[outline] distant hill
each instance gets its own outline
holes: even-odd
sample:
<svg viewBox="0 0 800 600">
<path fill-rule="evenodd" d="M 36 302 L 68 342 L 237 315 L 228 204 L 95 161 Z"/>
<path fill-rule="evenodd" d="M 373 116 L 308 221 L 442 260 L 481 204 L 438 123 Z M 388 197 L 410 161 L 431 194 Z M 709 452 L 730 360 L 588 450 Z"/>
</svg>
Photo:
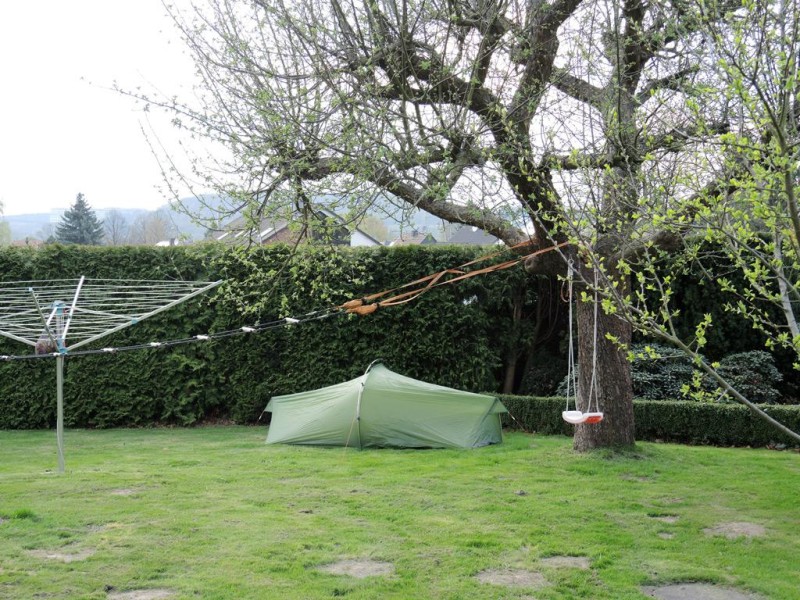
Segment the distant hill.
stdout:
<svg viewBox="0 0 800 600">
<path fill-rule="evenodd" d="M 23 240 L 27 238 L 46 239 L 53 234 L 56 226 L 60 220 L 58 213 L 50 212 L 46 213 L 33 213 L 14 215 L 6 215 L 1 219 L 9 224 L 12 240 Z M 171 235 L 175 237 L 185 237 L 192 240 L 202 240 L 206 230 L 202 226 L 195 224 L 190 216 L 171 209 L 170 205 L 166 204 L 156 210 L 162 210 L 172 223 L 174 230 Z M 114 210 L 121 214 L 130 226 L 138 218 L 154 211 L 136 208 L 109 208 L 107 209 L 94 209 L 98 219 L 103 220 L 106 214 Z M 181 200 L 186 206 L 197 211 L 201 208 L 201 203 L 194 198 Z"/>
<path fill-rule="evenodd" d="M 195 220 L 213 219 L 214 214 L 206 205 L 215 206 L 218 196 L 206 195 L 199 198 L 195 197 L 182 198 L 179 202 L 183 209 L 177 210 L 167 203 L 155 210 L 162 211 L 169 218 L 173 228 L 169 237 L 185 238 L 191 241 L 204 240 L 207 229 Z M 438 240 L 441 236 L 442 220 L 421 210 L 415 210 L 403 220 L 403 211 L 389 202 L 376 204 L 375 209 L 369 212 L 382 220 L 388 228 L 390 237 L 396 237 L 400 234 L 402 221 L 402 230 L 406 232 L 414 230 L 433 234 Z M 60 220 L 60 214 L 53 212 L 3 216 L 1 220 L 9 223 L 12 240 L 23 240 L 27 238 L 46 239 L 53 234 L 55 227 Z M 118 211 L 131 226 L 138 218 L 154 211 L 136 208 L 109 208 L 107 209 L 94 209 L 99 219 L 103 220 L 106 214 L 113 210 Z"/>
<path fill-rule="evenodd" d="M 50 225 L 50 213 L 37 213 L 35 214 L 28 214 L 4 216 L 2 220 L 8 223 L 10 228 L 12 240 L 18 240 L 28 238 L 41 238 L 40 234 L 46 227 Z"/>
<path fill-rule="evenodd" d="M 202 195 L 198 198 L 193 196 L 180 199 L 174 207 L 170 204 L 163 204 L 158 210 L 164 211 L 169 217 L 175 229 L 176 237 L 184 237 L 193 241 L 200 241 L 204 239 L 207 231 L 206 227 L 196 221 L 210 220 L 214 218 L 214 214 L 206 206 L 214 206 L 218 197 L 214 195 Z"/>
</svg>

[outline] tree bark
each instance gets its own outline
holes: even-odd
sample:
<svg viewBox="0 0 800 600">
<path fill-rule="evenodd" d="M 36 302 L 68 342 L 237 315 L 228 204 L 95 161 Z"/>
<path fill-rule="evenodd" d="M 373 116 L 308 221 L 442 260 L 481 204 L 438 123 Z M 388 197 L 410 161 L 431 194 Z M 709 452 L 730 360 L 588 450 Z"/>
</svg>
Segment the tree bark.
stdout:
<svg viewBox="0 0 800 600">
<path fill-rule="evenodd" d="M 629 364 L 624 351 L 619 349 L 616 343 L 606 338 L 606 334 L 610 334 L 623 344 L 630 344 L 632 329 L 629 323 L 614 314 L 606 314 L 599 306 L 597 312 L 597 330 L 595 350 L 595 311 L 593 302 L 582 302 L 579 297 L 576 303 L 578 342 L 578 362 L 580 366 L 578 385 L 578 409 L 582 411 L 596 410 L 594 402 L 589 407 L 589 394 L 594 370 L 599 410 L 605 414 L 600 423 L 576 425 L 573 447 L 577 451 L 581 452 L 601 447 L 619 447 L 632 446 L 635 441 L 635 428 L 632 398 L 632 383 Z"/>
<path fill-rule="evenodd" d="M 515 287 L 511 292 L 512 324 L 511 340 L 509 343 L 505 358 L 505 369 L 502 393 L 507 394 L 513 394 L 515 391 L 515 386 L 517 370 L 517 365 L 521 349 L 520 330 L 523 321 L 522 317 L 524 301 L 524 288 L 519 287 Z"/>
</svg>

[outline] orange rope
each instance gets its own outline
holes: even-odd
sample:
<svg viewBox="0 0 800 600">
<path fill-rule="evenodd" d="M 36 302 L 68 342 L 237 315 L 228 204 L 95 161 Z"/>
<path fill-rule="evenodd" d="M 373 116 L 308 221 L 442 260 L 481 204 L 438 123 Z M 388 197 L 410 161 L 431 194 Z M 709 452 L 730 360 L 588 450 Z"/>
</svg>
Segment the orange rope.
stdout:
<svg viewBox="0 0 800 600">
<path fill-rule="evenodd" d="M 396 291 L 434 280 L 434 283 L 447 273 L 456 274 L 463 274 L 462 269 L 478 263 L 494 258 L 503 254 L 506 250 L 501 251 L 482 256 L 461 265 L 455 268 L 448 269 L 444 271 L 426 276 L 416 280 L 391 289 L 369 295 L 357 300 L 352 300 L 344 304 L 340 307 L 346 310 L 369 303 L 381 297 Z M 526 240 L 507 249 L 508 250 L 514 250 L 532 244 L 532 240 Z"/>
<path fill-rule="evenodd" d="M 438 272 L 394 288 L 349 301 L 337 307 L 347 312 L 364 316 L 373 313 L 380 307 L 386 307 L 400 305 L 414 300 L 424 293 L 436 287 L 453 283 L 477 276 L 510 268 L 532 257 L 566 246 L 569 242 L 563 242 L 507 261 L 472 271 L 464 272 L 463 268 L 497 257 L 506 251 L 497 252 L 480 257 L 457 267 Z M 418 286 L 425 282 L 424 287 L 400 293 L 378 302 L 372 302 L 391 293 L 411 287 Z M 511 247 L 510 250 L 530 245 L 532 241 L 527 241 Z M 441 280 L 447 274 L 456 275 L 449 279 Z"/>
</svg>

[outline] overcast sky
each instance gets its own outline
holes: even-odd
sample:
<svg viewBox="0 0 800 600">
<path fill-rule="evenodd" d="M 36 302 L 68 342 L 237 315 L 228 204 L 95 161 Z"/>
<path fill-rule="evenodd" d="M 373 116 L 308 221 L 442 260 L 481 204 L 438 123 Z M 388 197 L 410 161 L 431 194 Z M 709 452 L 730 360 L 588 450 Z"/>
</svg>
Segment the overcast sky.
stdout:
<svg viewBox="0 0 800 600">
<path fill-rule="evenodd" d="M 165 141 L 174 135 L 165 117 L 150 114 L 151 124 L 132 100 L 108 89 L 115 80 L 125 87 L 154 85 L 172 94 L 191 89 L 193 67 L 159 0 L 38 0 L 1 0 L 0 5 L 0 197 L 6 215 L 48 211 L 70 206 L 78 193 L 83 193 L 92 208 L 155 208 L 168 201 L 157 188 L 161 181 L 158 167 L 140 128 L 152 126 Z"/>
</svg>

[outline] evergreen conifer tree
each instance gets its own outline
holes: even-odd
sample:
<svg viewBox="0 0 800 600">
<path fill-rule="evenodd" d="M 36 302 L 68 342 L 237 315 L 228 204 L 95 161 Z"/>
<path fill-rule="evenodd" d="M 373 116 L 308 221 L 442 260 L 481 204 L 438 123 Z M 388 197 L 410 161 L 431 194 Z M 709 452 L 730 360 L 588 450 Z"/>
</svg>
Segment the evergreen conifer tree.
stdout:
<svg viewBox="0 0 800 600">
<path fill-rule="evenodd" d="M 55 237 L 58 242 L 69 244 L 100 245 L 104 234 L 103 222 L 98 220 L 94 212 L 87 203 L 83 194 L 79 192 L 74 203 L 64 214 L 60 223 L 56 226 Z"/>
</svg>

